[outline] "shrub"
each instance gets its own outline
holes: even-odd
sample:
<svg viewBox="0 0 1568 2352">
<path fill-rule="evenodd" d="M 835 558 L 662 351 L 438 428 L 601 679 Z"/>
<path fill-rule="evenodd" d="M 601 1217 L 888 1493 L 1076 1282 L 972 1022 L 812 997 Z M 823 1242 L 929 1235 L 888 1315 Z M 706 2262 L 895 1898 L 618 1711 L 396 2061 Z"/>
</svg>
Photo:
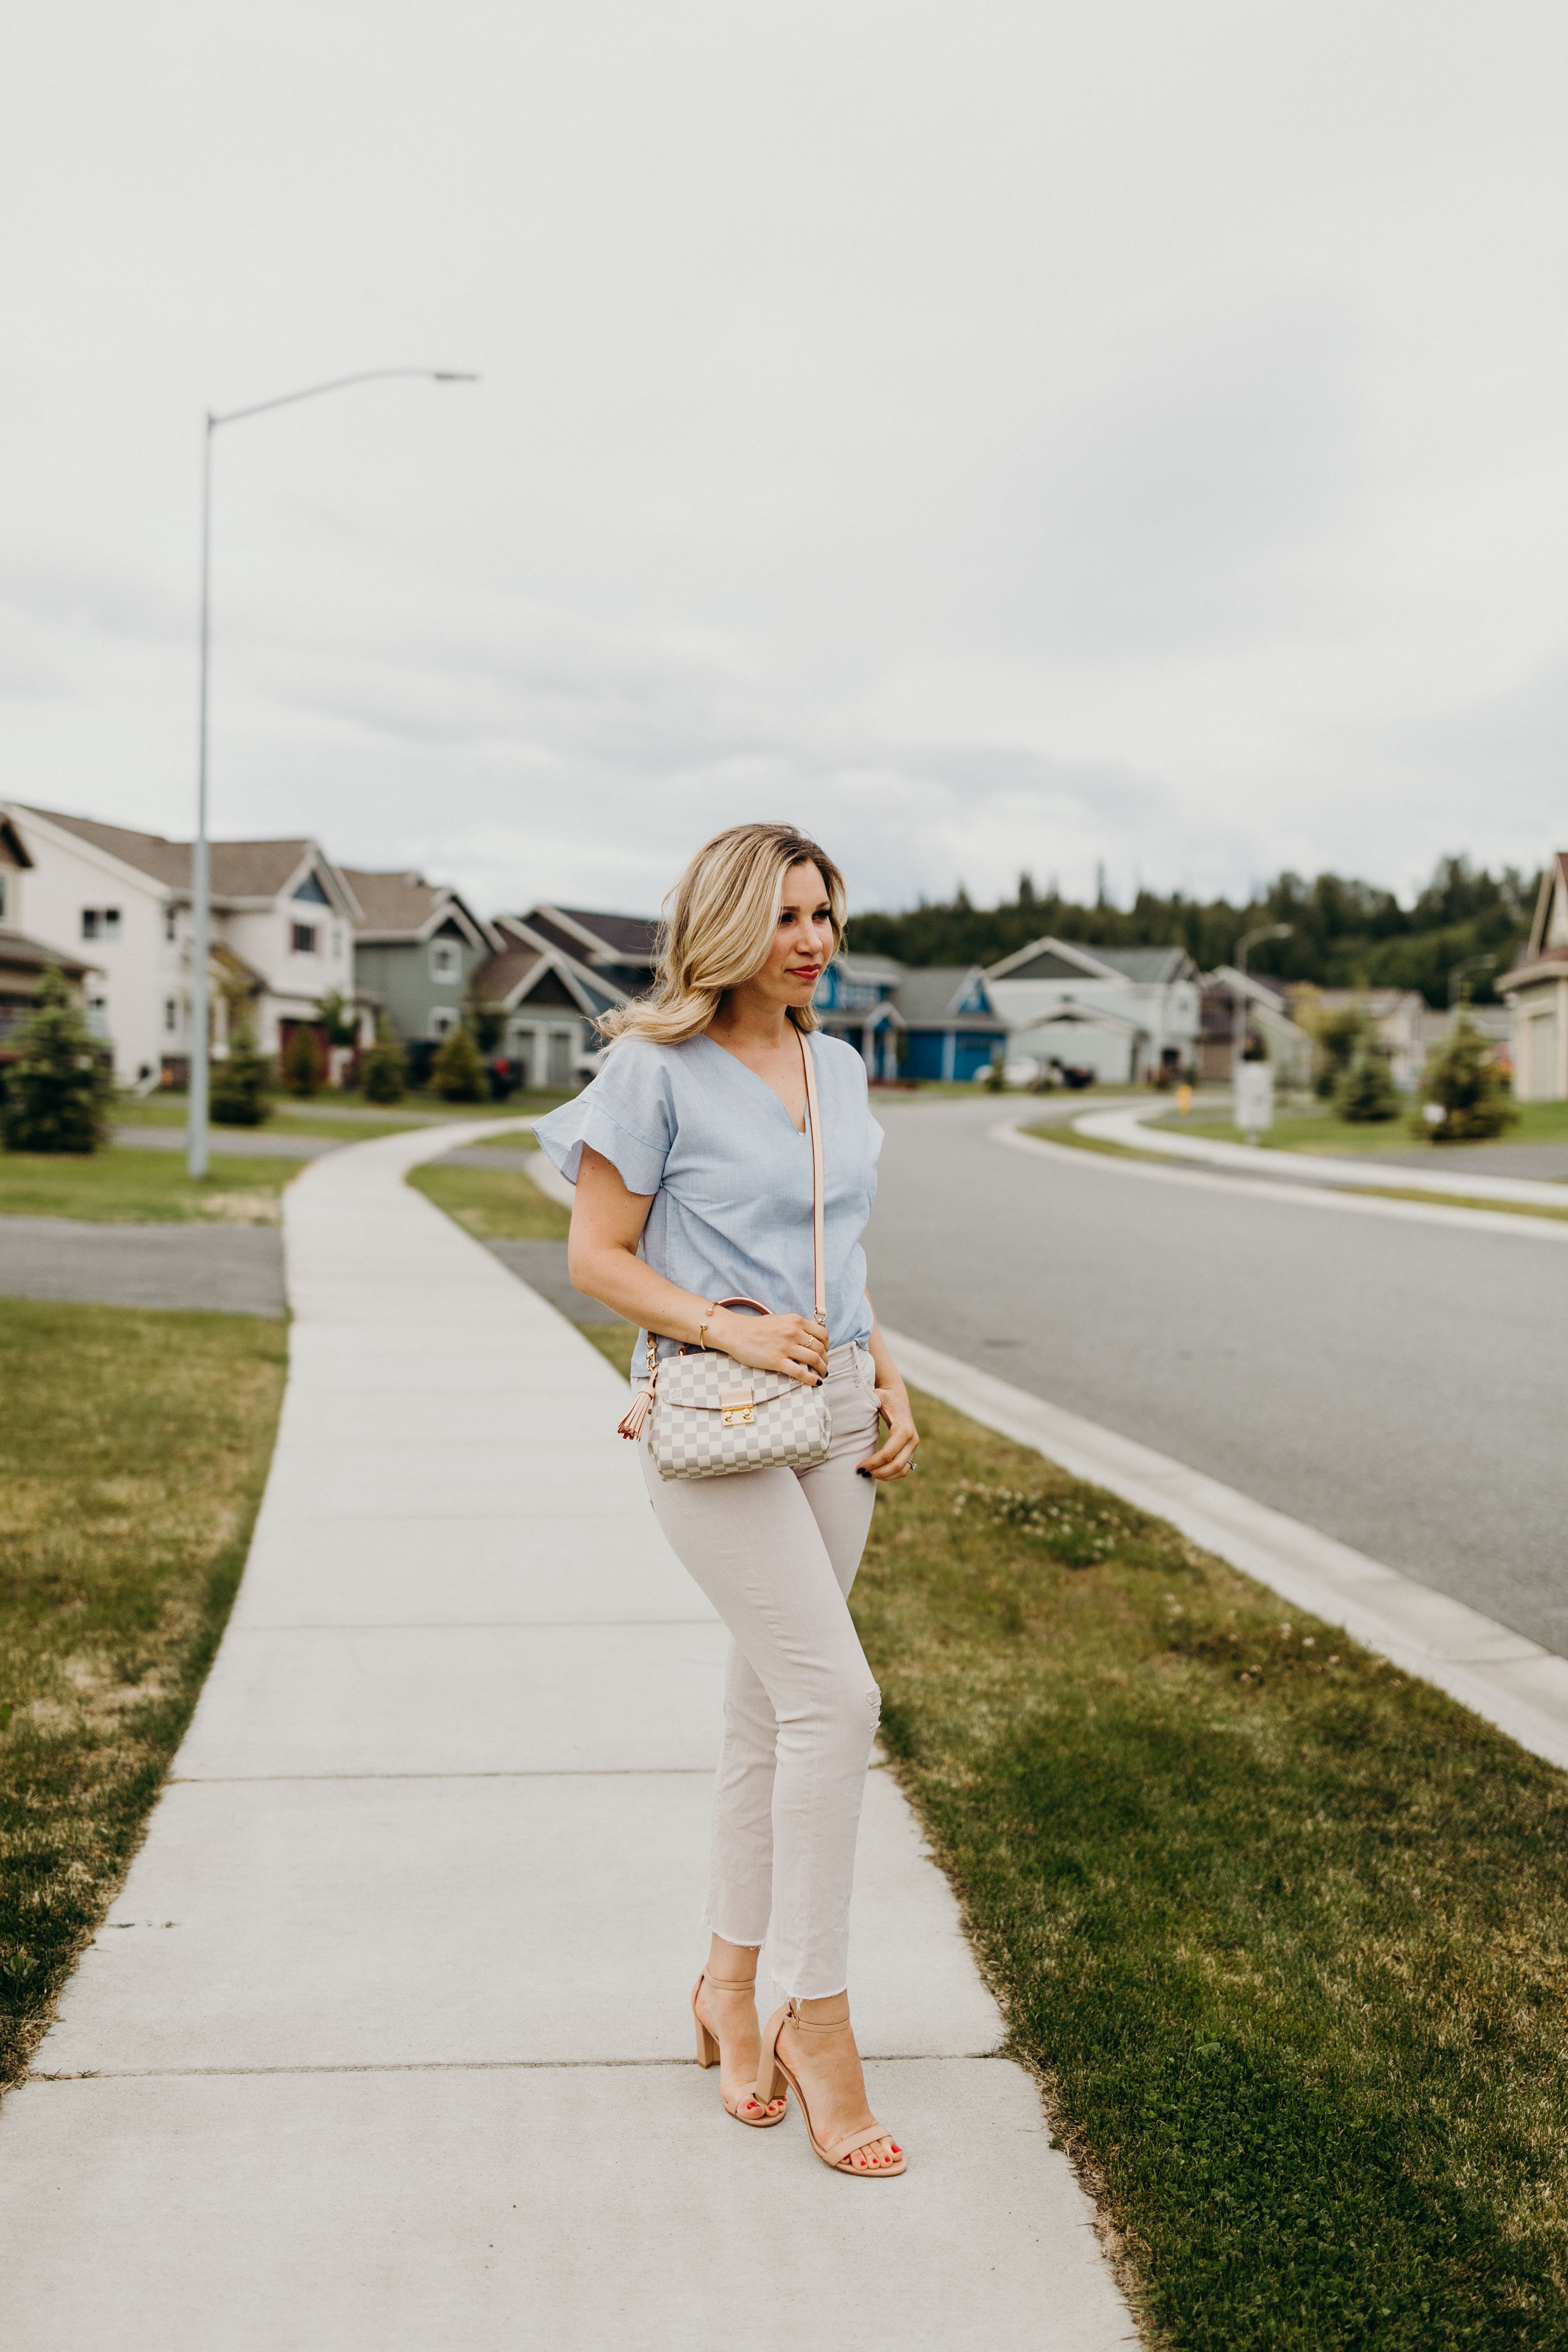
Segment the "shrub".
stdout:
<svg viewBox="0 0 1568 2352">
<path fill-rule="evenodd" d="M 270 1067 L 268 1059 L 258 1052 L 254 1034 L 247 1023 L 241 1022 L 231 1030 L 228 1054 L 224 1060 L 213 1062 L 210 1081 L 210 1113 L 213 1123 L 240 1127 L 257 1127 L 270 1116 L 271 1108 L 268 1094 Z"/>
<path fill-rule="evenodd" d="M 36 1007 L 22 1034 L 20 1056 L 7 1073 L 0 1129 L 6 1150 L 86 1154 L 101 1147 L 108 1140 L 108 1112 L 113 1092 L 112 1076 L 101 1046 L 73 1003 L 62 973 L 51 966 L 38 983 Z"/>
<path fill-rule="evenodd" d="M 293 1028 L 283 1055 L 282 1076 L 284 1086 L 290 1094 L 301 1098 L 311 1097 L 319 1090 L 322 1077 L 321 1057 L 314 1028 L 304 1023 L 297 1023 Z"/>
<path fill-rule="evenodd" d="M 1374 1123 L 1394 1119 L 1400 1111 L 1400 1099 L 1386 1055 L 1377 1045 L 1368 1043 L 1352 1061 L 1338 1085 L 1333 1104 L 1340 1117 L 1352 1123 Z"/>
<path fill-rule="evenodd" d="M 459 1023 L 442 1042 L 431 1067 L 431 1083 L 437 1094 L 446 1100 L 471 1102 L 485 1099 L 489 1091 L 487 1072 L 474 1038 L 467 1027 Z"/>
<path fill-rule="evenodd" d="M 1462 1010 L 1447 1037 L 1432 1051 L 1424 1074 L 1422 1090 L 1426 1102 L 1442 1112 L 1440 1120 L 1423 1116 L 1412 1125 L 1436 1143 L 1484 1139 L 1500 1135 L 1520 1115 L 1489 1054 L 1489 1048 L 1468 1013 Z"/>
<path fill-rule="evenodd" d="M 364 1055 L 361 1073 L 363 1093 L 367 1101 L 389 1105 L 401 1100 L 407 1080 L 406 1056 L 384 1016 L 378 1023 L 376 1041 Z"/>
<path fill-rule="evenodd" d="M 1315 1091 L 1321 1099 L 1334 1098 L 1357 1057 L 1364 1049 L 1370 1024 L 1363 1010 L 1359 1005 L 1317 1016 L 1310 1024 L 1316 1046 Z"/>
</svg>

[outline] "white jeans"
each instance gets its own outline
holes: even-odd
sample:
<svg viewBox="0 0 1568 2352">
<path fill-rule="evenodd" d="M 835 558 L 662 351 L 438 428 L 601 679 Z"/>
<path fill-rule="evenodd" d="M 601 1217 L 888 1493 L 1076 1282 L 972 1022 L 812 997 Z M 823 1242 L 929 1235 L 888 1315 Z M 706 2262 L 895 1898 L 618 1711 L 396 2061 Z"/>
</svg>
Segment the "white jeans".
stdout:
<svg viewBox="0 0 1568 2352">
<path fill-rule="evenodd" d="M 827 1391 L 834 1431 L 828 1459 L 807 1471 L 772 1468 L 701 1480 L 662 1480 L 645 1443 L 641 1460 L 655 1513 L 670 1545 L 725 1622 L 731 1636 L 726 1679 L 723 1741 L 716 1785 L 707 1927 L 735 1945 L 760 1947 L 772 1931 L 773 1974 L 784 1998 L 823 1999 L 847 1989 L 849 1907 L 858 1820 L 881 1698 L 846 1606 L 868 1534 L 876 1490 L 855 1468 L 876 1446 L 877 1412 L 870 1355 L 851 1342 L 829 1351 Z"/>
</svg>

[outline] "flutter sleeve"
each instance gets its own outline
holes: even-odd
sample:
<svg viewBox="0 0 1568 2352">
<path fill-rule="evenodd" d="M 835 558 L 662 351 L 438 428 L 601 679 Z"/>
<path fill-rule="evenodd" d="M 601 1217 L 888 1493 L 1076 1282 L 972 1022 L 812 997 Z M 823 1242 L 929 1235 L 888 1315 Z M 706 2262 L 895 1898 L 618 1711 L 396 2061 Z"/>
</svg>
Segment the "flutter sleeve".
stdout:
<svg viewBox="0 0 1568 2352">
<path fill-rule="evenodd" d="M 584 1144 L 615 1164 L 629 1192 L 647 1196 L 658 1192 L 676 1127 L 668 1074 L 658 1053 L 639 1040 L 627 1039 L 610 1053 L 598 1075 L 581 1094 L 533 1123 L 535 1136 L 549 1160 L 570 1182 L 576 1183 Z"/>
</svg>

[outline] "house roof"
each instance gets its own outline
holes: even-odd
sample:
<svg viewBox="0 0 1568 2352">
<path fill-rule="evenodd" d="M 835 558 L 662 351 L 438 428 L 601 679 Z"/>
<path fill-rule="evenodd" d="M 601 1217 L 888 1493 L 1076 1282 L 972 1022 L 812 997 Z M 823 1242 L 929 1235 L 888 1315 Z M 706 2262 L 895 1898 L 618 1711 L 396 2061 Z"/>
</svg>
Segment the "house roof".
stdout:
<svg viewBox="0 0 1568 2352">
<path fill-rule="evenodd" d="M 476 970 L 472 984 L 477 1000 L 510 1010 L 525 1003 L 548 973 L 554 973 L 574 1003 L 588 1017 L 595 1020 L 626 999 L 626 992 L 616 987 L 606 975 L 592 971 L 555 948 L 519 943 L 504 947 Z"/>
<path fill-rule="evenodd" d="M 9 816 L 0 816 L 0 840 L 16 866 L 25 870 L 31 867 L 34 862 L 20 833 Z"/>
<path fill-rule="evenodd" d="M 1035 941 L 988 968 L 987 978 L 1012 982 L 1090 978 L 1119 979 L 1137 985 L 1159 985 L 1196 978 L 1196 967 L 1184 947 L 1176 943 L 1150 947 L 1106 947 L 1047 937 Z"/>
<path fill-rule="evenodd" d="M 56 948 L 38 941 L 14 929 L 0 924 L 0 971 L 39 972 L 51 966 L 58 967 L 68 979 L 79 982 L 89 971 L 100 971 L 102 967 L 86 963 Z"/>
<path fill-rule="evenodd" d="M 1535 980 L 1557 980 L 1568 968 L 1568 851 L 1560 851 L 1552 857 L 1543 876 L 1529 937 L 1511 966 L 1494 984 L 1510 991 Z"/>
<path fill-rule="evenodd" d="M 494 935 L 452 886 L 428 883 L 424 877 L 413 871 L 389 872 L 339 868 L 358 907 L 361 919 L 355 923 L 356 939 L 366 941 L 420 941 L 451 915 L 472 934 L 473 944 L 493 948 Z"/>
<path fill-rule="evenodd" d="M 499 924 L 539 936 L 583 965 L 651 969 L 654 961 L 658 919 L 559 907 L 541 903 L 521 917 L 499 917 Z"/>
<path fill-rule="evenodd" d="M 1163 946 L 1127 948 L 1094 948 L 1092 952 L 1098 961 L 1137 985 L 1170 984 L 1197 976 L 1197 968 L 1184 948 L 1177 943 Z"/>
<path fill-rule="evenodd" d="M 985 986 L 985 975 L 979 966 L 960 967 L 921 967 L 907 970 L 900 980 L 893 1000 L 907 1026 L 913 1028 L 934 1025 L 1001 1030 L 1006 1025 L 995 1010 Z M 978 986 L 985 1010 L 960 1013 L 958 1006 Z"/>
<path fill-rule="evenodd" d="M 314 842 L 304 838 L 210 843 L 209 851 L 210 885 L 215 895 L 230 899 L 275 898 L 307 859 L 315 859 L 336 882 L 336 873 Z M 101 850 L 168 888 L 186 893 L 190 890 L 193 845 L 58 812 L 20 804 L 25 811 Z"/>
</svg>

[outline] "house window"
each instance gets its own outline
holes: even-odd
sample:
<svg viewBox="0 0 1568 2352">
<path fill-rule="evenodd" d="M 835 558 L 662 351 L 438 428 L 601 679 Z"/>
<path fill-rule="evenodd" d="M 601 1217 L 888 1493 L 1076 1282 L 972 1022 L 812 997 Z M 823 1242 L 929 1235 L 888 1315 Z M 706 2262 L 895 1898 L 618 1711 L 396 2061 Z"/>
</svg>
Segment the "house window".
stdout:
<svg viewBox="0 0 1568 2352">
<path fill-rule="evenodd" d="M 170 906 L 165 908 L 164 919 L 164 936 L 167 942 L 174 943 L 177 938 L 177 912 L 174 907 Z"/>
<path fill-rule="evenodd" d="M 0 870 L 0 922 L 6 920 L 6 898 L 7 878 L 4 872 Z"/>
<path fill-rule="evenodd" d="M 342 936 L 341 929 L 335 926 L 331 929 L 331 955 L 334 960 L 341 959 L 342 951 Z"/>
<path fill-rule="evenodd" d="M 121 914 L 118 908 L 96 909 L 83 909 L 81 913 L 81 936 L 84 940 L 114 940 L 120 937 Z"/>
<path fill-rule="evenodd" d="M 317 951 L 317 929 L 315 925 L 296 922 L 291 925 L 292 938 L 292 951 L 297 954 L 314 955 Z"/>
<path fill-rule="evenodd" d="M 461 980 L 461 948 L 454 941 L 436 940 L 430 944 L 430 975 L 433 982 L 456 985 Z"/>
<path fill-rule="evenodd" d="M 437 1042 L 445 1039 L 458 1024 L 458 1013 L 452 1007 L 437 1007 L 431 1010 L 428 1022 L 428 1032 L 432 1039 Z"/>
<path fill-rule="evenodd" d="M 178 1024 L 178 1011 L 177 1001 L 173 998 L 167 998 L 164 1004 L 164 1027 L 166 1034 L 172 1034 L 176 1032 Z"/>
</svg>

